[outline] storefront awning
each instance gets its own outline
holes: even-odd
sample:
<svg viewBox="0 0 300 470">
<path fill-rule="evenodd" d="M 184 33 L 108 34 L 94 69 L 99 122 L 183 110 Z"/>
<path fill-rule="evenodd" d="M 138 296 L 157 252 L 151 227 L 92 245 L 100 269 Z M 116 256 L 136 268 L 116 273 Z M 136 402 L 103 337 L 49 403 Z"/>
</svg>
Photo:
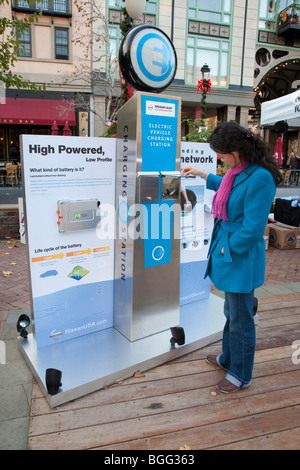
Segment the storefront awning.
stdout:
<svg viewBox="0 0 300 470">
<path fill-rule="evenodd" d="M 52 125 L 55 120 L 58 126 L 64 126 L 67 121 L 69 126 L 76 126 L 76 121 L 74 103 L 71 101 L 39 99 L 34 99 L 6 98 L 5 104 L 0 104 L 0 124 L 36 125 Z"/>
</svg>

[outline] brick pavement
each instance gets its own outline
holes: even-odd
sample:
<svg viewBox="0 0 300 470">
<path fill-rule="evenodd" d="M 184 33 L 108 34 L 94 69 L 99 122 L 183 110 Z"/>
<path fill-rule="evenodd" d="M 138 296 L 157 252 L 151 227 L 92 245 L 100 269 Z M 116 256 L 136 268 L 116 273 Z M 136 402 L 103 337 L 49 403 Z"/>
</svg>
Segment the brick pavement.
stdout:
<svg viewBox="0 0 300 470">
<path fill-rule="evenodd" d="M 279 250 L 275 248 L 270 248 L 267 252 L 267 259 L 265 280 L 265 284 L 269 285 L 280 284 L 284 284 L 296 282 L 300 282 L 300 249 L 286 250 Z"/>
<path fill-rule="evenodd" d="M 5 240 L 0 240 L 0 338 L 10 310 L 30 309 L 29 283 L 26 248 L 19 240 L 9 238 Z"/>
<path fill-rule="evenodd" d="M 26 248 L 20 241 L 9 238 L 5 240 L 0 240 L 0 337 L 10 310 L 30 309 L 29 284 L 27 261 Z M 267 259 L 265 285 L 279 285 L 300 282 L 300 249 L 294 250 L 279 250 L 275 248 L 269 248 L 266 254 Z M 12 273 L 4 275 L 3 272 Z"/>
</svg>

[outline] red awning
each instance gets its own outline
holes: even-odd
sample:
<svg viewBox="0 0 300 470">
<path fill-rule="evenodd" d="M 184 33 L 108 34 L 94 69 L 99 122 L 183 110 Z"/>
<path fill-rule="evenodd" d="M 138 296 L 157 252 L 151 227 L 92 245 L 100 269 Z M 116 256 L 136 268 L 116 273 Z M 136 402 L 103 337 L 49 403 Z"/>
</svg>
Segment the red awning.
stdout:
<svg viewBox="0 0 300 470">
<path fill-rule="evenodd" d="M 52 125 L 55 120 L 58 126 L 64 126 L 67 120 L 69 126 L 75 126 L 76 122 L 74 102 L 70 101 L 58 100 L 34 99 L 6 98 L 6 103 L 0 105 L 0 124 L 39 125 Z"/>
</svg>

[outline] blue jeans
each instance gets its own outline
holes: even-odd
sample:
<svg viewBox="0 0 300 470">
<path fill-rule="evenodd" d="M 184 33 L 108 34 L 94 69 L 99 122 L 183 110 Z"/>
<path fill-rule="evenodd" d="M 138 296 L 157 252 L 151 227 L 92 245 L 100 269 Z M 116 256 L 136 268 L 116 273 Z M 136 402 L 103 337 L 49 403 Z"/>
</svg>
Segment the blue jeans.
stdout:
<svg viewBox="0 0 300 470">
<path fill-rule="evenodd" d="M 223 333 L 223 351 L 222 355 L 218 356 L 218 363 L 228 372 L 226 378 L 236 385 L 242 388 L 251 385 L 254 360 L 256 337 L 255 325 L 253 315 L 254 290 L 250 294 L 229 293 L 225 293 L 224 313 L 226 318 L 226 322 Z"/>
</svg>

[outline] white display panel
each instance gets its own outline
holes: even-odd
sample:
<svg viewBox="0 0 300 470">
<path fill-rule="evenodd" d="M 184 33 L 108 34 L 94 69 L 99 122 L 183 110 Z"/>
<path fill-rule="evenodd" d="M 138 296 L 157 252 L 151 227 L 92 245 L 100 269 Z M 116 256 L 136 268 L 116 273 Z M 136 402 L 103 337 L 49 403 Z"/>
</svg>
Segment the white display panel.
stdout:
<svg viewBox="0 0 300 470">
<path fill-rule="evenodd" d="M 110 139 L 48 136 L 24 135 L 22 139 L 22 164 L 24 184 L 24 199 L 26 211 L 26 233 L 31 281 L 33 310 L 37 345 L 42 347 L 107 328 L 112 327 L 113 323 L 114 241 L 113 236 L 114 220 L 106 235 L 104 229 L 107 223 L 107 211 L 113 212 L 115 193 L 115 169 L 116 139 Z"/>
<path fill-rule="evenodd" d="M 204 279 L 207 263 L 207 256 L 211 238 L 214 222 L 211 212 L 211 206 L 214 192 L 206 189 L 206 181 L 198 176 L 196 177 L 181 178 L 181 206 L 182 211 L 181 224 L 181 261 L 180 284 L 180 304 L 183 305 L 209 297 L 211 283 L 209 278 Z M 217 163 L 217 156 L 208 143 L 182 142 L 181 149 L 181 169 L 190 166 L 215 174 Z"/>
</svg>

